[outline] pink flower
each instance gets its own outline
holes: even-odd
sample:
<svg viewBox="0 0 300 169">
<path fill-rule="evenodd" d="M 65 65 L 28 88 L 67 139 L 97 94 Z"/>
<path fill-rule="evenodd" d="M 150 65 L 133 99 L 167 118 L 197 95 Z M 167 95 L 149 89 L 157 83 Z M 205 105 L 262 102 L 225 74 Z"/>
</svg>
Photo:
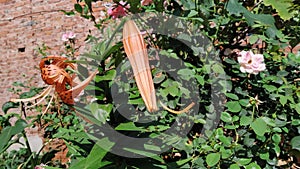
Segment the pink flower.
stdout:
<svg viewBox="0 0 300 169">
<path fill-rule="evenodd" d="M 108 9 L 107 12 L 110 17 L 111 15 L 113 19 L 120 18 L 118 17 L 126 16 L 126 9 L 129 9 L 130 7 L 130 5 L 129 4 L 124 7 L 123 6 L 127 3 L 125 2 L 121 1 L 118 3 L 122 4 L 117 6 L 118 7 L 113 7 Z"/>
<path fill-rule="evenodd" d="M 261 71 L 265 70 L 266 68 L 264 61 L 264 58 L 262 54 L 253 54 L 253 52 L 251 51 L 241 51 L 239 54 L 238 61 L 240 65 L 240 68 L 241 72 L 245 73 L 245 72 L 253 74 L 257 74 Z"/>
<path fill-rule="evenodd" d="M 65 33 L 63 34 L 61 40 L 62 38 L 62 41 L 66 42 L 70 40 L 71 39 L 75 39 L 76 35 L 72 32 L 67 32 L 69 33 Z"/>
<path fill-rule="evenodd" d="M 44 164 L 41 164 L 34 167 L 36 168 L 33 169 L 45 169 L 45 166 L 48 166 Z"/>
<path fill-rule="evenodd" d="M 152 4 L 154 2 L 151 0 L 142 0 L 141 3 L 142 6 L 146 6 Z"/>
</svg>

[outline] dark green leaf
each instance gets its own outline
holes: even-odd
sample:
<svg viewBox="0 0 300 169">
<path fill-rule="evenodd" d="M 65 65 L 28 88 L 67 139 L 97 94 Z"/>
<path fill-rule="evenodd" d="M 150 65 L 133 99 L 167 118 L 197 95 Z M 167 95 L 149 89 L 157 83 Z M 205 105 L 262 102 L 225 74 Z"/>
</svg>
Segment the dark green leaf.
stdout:
<svg viewBox="0 0 300 169">
<path fill-rule="evenodd" d="M 0 153 L 4 151 L 5 149 L 3 148 L 7 148 L 6 146 L 13 136 L 20 133 L 24 130 L 27 125 L 26 121 L 22 119 L 18 119 L 20 120 L 17 120 L 14 126 L 8 126 L 3 129 L 2 130 L 0 136 Z"/>
<path fill-rule="evenodd" d="M 76 3 L 75 5 L 74 3 L 74 8 L 77 12 L 81 14 L 83 10 L 81 5 Z"/>
<path fill-rule="evenodd" d="M 9 100 L 9 102 L 5 102 L 2 106 L 2 111 L 6 114 L 9 109 L 14 108 L 18 108 L 19 107 L 19 103 L 10 102 Z"/>
<path fill-rule="evenodd" d="M 69 168 L 71 169 L 91 169 L 100 168 L 111 163 L 112 162 L 101 161 L 114 144 L 106 138 L 102 138 L 104 139 L 99 140 L 93 147 L 89 155 L 84 159 L 80 161 L 74 165 Z"/>
</svg>

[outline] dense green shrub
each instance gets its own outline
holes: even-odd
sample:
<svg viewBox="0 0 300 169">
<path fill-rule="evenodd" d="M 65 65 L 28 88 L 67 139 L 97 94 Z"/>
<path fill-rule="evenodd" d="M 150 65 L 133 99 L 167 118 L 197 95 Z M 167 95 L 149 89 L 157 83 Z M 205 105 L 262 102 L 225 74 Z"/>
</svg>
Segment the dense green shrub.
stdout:
<svg viewBox="0 0 300 169">
<path fill-rule="evenodd" d="M 95 78 L 95 83 L 87 88 L 84 96 L 95 96 L 92 101 L 83 97 L 75 106 L 75 110 L 63 104 L 54 104 L 46 115 L 34 117 L 34 121 L 40 124 L 48 124 L 45 128 L 48 139 L 60 138 L 64 140 L 68 148 L 69 163 L 64 165 L 46 161 L 44 156 L 34 154 L 29 151 L 25 153 L 16 152 L 15 156 L 21 156 L 15 162 L 29 168 L 42 163 L 52 167 L 89 168 L 229 168 L 233 169 L 244 168 L 290 168 L 299 166 L 300 152 L 300 98 L 299 78 L 300 58 L 299 53 L 284 52 L 290 44 L 293 48 L 299 41 L 299 3 L 291 0 L 281 3 L 270 0 L 260 1 L 250 0 L 244 1 L 230 0 L 218 1 L 194 0 L 168 1 L 159 0 L 141 5 L 140 1 L 128 0 L 128 3 L 114 1 L 114 6 L 109 6 L 107 18 L 98 21 L 92 10 L 92 1 L 85 1 L 85 5 L 75 4 L 74 11 L 64 11 L 69 15 L 78 14 L 94 22 L 96 27 L 104 32 L 101 38 L 89 36 L 86 41 L 93 46 L 90 51 L 82 55 L 81 59 L 73 61 L 78 63 L 78 73 L 83 76 L 90 69 L 98 69 L 99 72 Z M 155 113 L 148 113 L 141 98 L 120 38 L 124 21 L 129 17 L 134 20 L 142 30 L 152 30 L 145 33 L 145 40 L 148 46 L 148 51 L 158 99 L 173 109 L 181 109 L 191 102 L 197 103 L 188 113 L 175 115 L 161 109 Z M 10 143 L 9 138 L 18 133 L 23 132 L 26 122 L 19 120 L 22 125 L 9 126 L 9 114 L 1 117 L 2 131 L 0 137 L 7 136 L 0 149 L 3 160 L 11 156 L 4 151 Z M 11 101 L 3 106 L 4 111 L 11 107 L 17 107 Z M 33 88 L 27 97 L 34 95 L 39 91 Z M 1 166 L 10 165 L 11 161 L 0 161 Z M 72 51 L 73 46 L 67 45 L 67 51 Z M 124 136 L 127 136 L 138 142 L 132 142 Z M 41 111 L 41 105 L 36 107 L 36 111 Z M 28 157 L 32 163 L 25 161 Z M 256 69 L 256 63 L 261 67 Z"/>
</svg>

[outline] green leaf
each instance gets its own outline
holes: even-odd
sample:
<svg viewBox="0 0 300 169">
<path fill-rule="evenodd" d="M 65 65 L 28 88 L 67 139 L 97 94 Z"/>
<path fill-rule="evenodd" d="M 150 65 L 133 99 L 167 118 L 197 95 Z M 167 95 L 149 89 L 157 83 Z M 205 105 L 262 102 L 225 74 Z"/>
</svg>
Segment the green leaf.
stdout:
<svg viewBox="0 0 300 169">
<path fill-rule="evenodd" d="M 161 148 L 157 146 L 148 144 L 144 144 L 144 148 L 147 150 L 150 150 L 160 152 L 161 150 Z"/>
<path fill-rule="evenodd" d="M 226 103 L 226 105 L 229 111 L 234 112 L 240 112 L 242 108 L 241 107 L 241 106 L 238 101 L 230 101 Z"/>
<path fill-rule="evenodd" d="M 91 103 L 89 106 L 89 108 L 92 114 L 95 118 L 96 119 L 101 122 L 105 122 L 111 111 L 113 107 L 112 104 L 103 104 Z"/>
<path fill-rule="evenodd" d="M 271 93 L 272 92 L 277 91 L 277 87 L 276 87 L 272 85 L 263 85 L 263 86 L 267 91 Z"/>
<path fill-rule="evenodd" d="M 254 35 L 250 36 L 250 40 L 249 38 L 250 44 L 253 44 L 257 42 L 259 38 L 257 35 Z"/>
<path fill-rule="evenodd" d="M 181 69 L 177 72 L 178 76 L 179 74 L 181 78 L 185 80 L 191 80 L 189 79 L 194 78 L 194 74 L 195 74 L 194 70 L 193 70 L 186 68 L 185 69 Z"/>
<path fill-rule="evenodd" d="M 9 109 L 14 108 L 18 108 L 19 107 L 19 103 L 10 102 L 9 100 L 9 102 L 5 102 L 2 106 L 2 111 L 6 114 L 7 113 Z"/>
<path fill-rule="evenodd" d="M 233 14 L 238 16 L 243 15 L 250 26 L 254 26 L 259 23 L 260 25 L 265 27 L 266 29 L 266 34 L 270 37 L 274 37 L 276 36 L 276 32 L 278 31 L 274 23 L 275 23 L 275 20 L 273 16 L 268 14 L 256 14 L 252 13 L 245 8 L 242 4 L 238 3 L 238 1 L 234 0 L 229 0 L 226 7 L 226 8 L 231 16 Z"/>
<path fill-rule="evenodd" d="M 95 77 L 95 81 L 98 82 L 106 80 L 109 80 L 110 81 L 114 79 L 116 75 L 116 70 L 113 69 L 108 71 L 104 74 L 106 75 L 98 75 Z"/>
<path fill-rule="evenodd" d="M 193 10 L 191 10 L 187 17 L 192 17 L 197 15 L 199 13 L 197 11 Z"/>
<path fill-rule="evenodd" d="M 267 126 L 266 122 L 261 118 L 256 119 L 254 122 L 251 123 L 251 127 L 258 136 L 263 136 L 267 131 Z"/>
<path fill-rule="evenodd" d="M 240 105 L 245 106 L 243 107 L 247 107 L 249 104 L 249 99 L 240 99 L 239 101 Z"/>
<path fill-rule="evenodd" d="M 257 164 L 253 162 L 251 163 L 244 168 L 246 169 L 261 169 L 261 167 Z"/>
<path fill-rule="evenodd" d="M 212 67 L 212 69 L 214 73 L 225 74 L 225 72 L 223 68 L 220 64 L 214 64 Z"/>
<path fill-rule="evenodd" d="M 252 120 L 252 118 L 247 116 L 242 116 L 240 119 L 240 125 L 242 126 L 246 126 L 251 124 Z"/>
<path fill-rule="evenodd" d="M 293 0 L 280 0 L 282 1 L 274 0 L 263 0 L 265 1 L 261 1 L 267 6 L 270 6 L 271 5 L 278 13 L 280 17 L 284 20 L 289 20 L 291 17 L 292 19 L 293 13 L 289 12 L 289 10 L 292 6 L 293 4 Z"/>
<path fill-rule="evenodd" d="M 262 152 L 264 153 L 259 153 L 260 158 L 264 160 L 268 160 L 269 158 L 269 152 Z"/>
<path fill-rule="evenodd" d="M 232 118 L 230 114 L 226 112 L 222 112 L 221 115 L 221 120 L 225 122 L 231 122 L 232 120 Z"/>
<path fill-rule="evenodd" d="M 282 106 L 284 106 L 287 102 L 288 96 L 280 95 L 280 96 L 279 100 Z"/>
<path fill-rule="evenodd" d="M 129 104 L 135 105 L 144 104 L 144 102 L 142 98 L 138 98 L 136 99 L 131 99 L 128 101 L 128 105 Z"/>
<path fill-rule="evenodd" d="M 151 158 L 160 162 L 164 163 L 164 160 L 162 159 L 156 154 L 150 152 L 139 150 L 128 148 L 124 148 L 124 150 L 135 153 L 141 155 Z"/>
<path fill-rule="evenodd" d="M 235 15 L 239 16 L 244 12 L 245 12 L 246 9 L 239 3 L 237 2 L 239 1 L 233 0 L 229 0 L 227 4 L 226 8 L 230 15 Z"/>
<path fill-rule="evenodd" d="M 122 123 L 118 125 L 115 129 L 116 130 L 133 131 L 146 131 L 145 129 L 138 127 L 137 128 L 133 122 L 129 122 L 127 123 Z"/>
<path fill-rule="evenodd" d="M 273 127 L 277 127 L 276 126 L 275 120 L 268 117 L 261 117 L 266 123 L 268 125 Z"/>
<path fill-rule="evenodd" d="M 153 83 L 158 84 L 162 82 L 166 77 L 167 76 L 163 73 L 161 73 L 163 72 L 159 70 L 154 72 L 155 75 L 153 79 Z"/>
<path fill-rule="evenodd" d="M 195 158 L 191 157 L 189 158 L 177 161 L 176 160 L 176 164 L 179 166 L 183 166 L 181 165 L 185 164 L 190 161 L 194 159 Z"/>
<path fill-rule="evenodd" d="M 78 13 L 82 13 L 83 10 L 81 5 L 76 3 L 75 5 L 74 3 L 74 8 Z"/>
<path fill-rule="evenodd" d="M 235 100 L 239 100 L 239 98 L 236 94 L 230 93 L 226 93 L 225 95 L 229 98 Z"/>
<path fill-rule="evenodd" d="M 182 40 L 189 42 L 191 42 L 191 40 L 192 40 L 190 35 L 183 33 L 179 34 L 177 37 L 177 39 Z"/>
<path fill-rule="evenodd" d="M 84 159 L 80 161 L 74 165 L 69 168 L 72 169 L 91 169 L 100 168 L 111 163 L 111 162 L 102 161 L 102 160 L 107 153 L 112 147 L 114 144 L 107 139 L 109 138 L 104 138 L 100 140 L 93 146 L 93 147 L 89 155 Z M 105 149 L 103 148 L 101 147 L 105 147 Z"/>
<path fill-rule="evenodd" d="M 239 165 L 237 164 L 231 164 L 230 167 L 230 169 L 240 169 Z"/>
<path fill-rule="evenodd" d="M 8 143 L 14 135 L 21 133 L 25 128 L 27 125 L 26 121 L 22 119 L 18 119 L 20 120 L 17 120 L 14 126 L 9 126 L 2 129 L 0 136 L 0 155 L 7 147 L 6 147 Z"/>
<path fill-rule="evenodd" d="M 297 137 L 293 137 L 293 139 L 291 141 L 292 148 L 300 151 L 300 136 L 295 136 Z"/>
<path fill-rule="evenodd" d="M 231 145 L 231 141 L 232 141 L 231 137 L 227 137 L 222 135 L 220 137 L 219 135 L 219 140 L 226 146 L 230 146 Z M 222 159 L 224 157 L 222 154 Z"/>
<path fill-rule="evenodd" d="M 296 110 L 297 113 L 300 114 L 300 103 L 296 103 L 298 104 L 290 104 L 290 107 Z"/>
<path fill-rule="evenodd" d="M 220 154 L 218 153 L 211 153 L 207 155 L 206 160 L 207 165 L 211 167 L 215 165 L 219 162 L 220 158 Z"/>
<path fill-rule="evenodd" d="M 201 76 L 197 75 L 196 78 L 199 83 L 199 84 L 203 86 L 205 83 L 205 81 L 204 76 Z"/>
<path fill-rule="evenodd" d="M 253 160 L 250 158 L 239 158 L 241 159 L 237 159 L 237 162 L 241 165 L 243 166 L 248 164 Z"/>
</svg>

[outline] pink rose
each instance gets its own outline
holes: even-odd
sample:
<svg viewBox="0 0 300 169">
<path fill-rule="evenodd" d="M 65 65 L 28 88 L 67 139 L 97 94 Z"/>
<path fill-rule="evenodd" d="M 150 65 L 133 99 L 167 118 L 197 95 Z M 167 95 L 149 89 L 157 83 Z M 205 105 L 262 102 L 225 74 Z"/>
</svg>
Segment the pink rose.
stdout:
<svg viewBox="0 0 300 169">
<path fill-rule="evenodd" d="M 241 72 L 245 73 L 245 72 L 253 74 L 257 74 L 262 71 L 266 69 L 265 62 L 264 64 L 264 59 L 263 55 L 259 54 L 253 54 L 253 52 L 251 51 L 241 51 L 239 54 L 238 61 L 240 65 L 240 68 Z"/>
<path fill-rule="evenodd" d="M 118 17 L 126 16 L 126 9 L 129 9 L 130 7 L 130 5 L 125 5 L 127 6 L 123 7 L 126 3 L 126 2 L 121 1 L 118 3 L 122 4 L 117 6 L 118 7 L 113 7 L 108 9 L 107 12 L 110 17 L 111 15 L 113 19 L 120 18 Z"/>
<path fill-rule="evenodd" d="M 141 3 L 142 6 L 146 6 L 152 4 L 154 2 L 151 0 L 142 0 Z"/>
<path fill-rule="evenodd" d="M 65 33 L 63 34 L 61 40 L 62 38 L 62 41 L 66 42 L 70 40 L 68 39 L 75 39 L 76 35 L 72 32 L 67 32 L 69 33 Z"/>
</svg>

